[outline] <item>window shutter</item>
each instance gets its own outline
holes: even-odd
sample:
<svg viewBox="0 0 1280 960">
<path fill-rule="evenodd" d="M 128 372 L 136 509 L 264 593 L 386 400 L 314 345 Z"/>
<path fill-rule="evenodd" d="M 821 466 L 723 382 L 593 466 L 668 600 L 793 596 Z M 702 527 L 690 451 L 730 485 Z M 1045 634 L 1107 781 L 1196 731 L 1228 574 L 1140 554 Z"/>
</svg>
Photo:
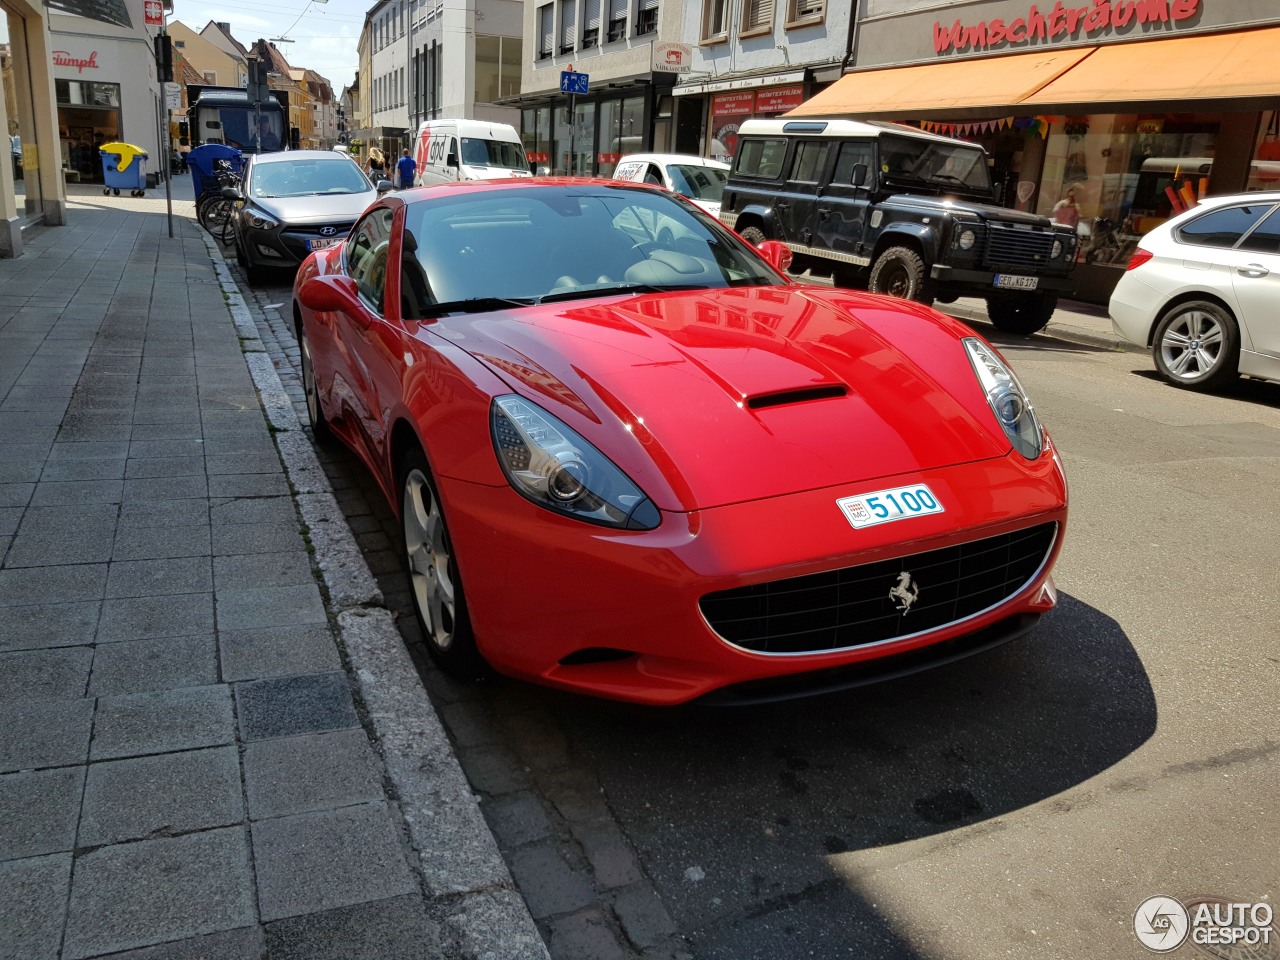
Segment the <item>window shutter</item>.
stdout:
<svg viewBox="0 0 1280 960">
<path fill-rule="evenodd" d="M 550 55 L 553 47 L 553 6 L 548 4 L 539 8 L 540 24 L 539 28 L 540 36 L 539 55 Z"/>
<path fill-rule="evenodd" d="M 821 16 L 825 13 L 825 0 L 796 0 L 795 15 L 795 19 L 802 19 Z"/>
<path fill-rule="evenodd" d="M 626 18 L 628 9 L 628 0 L 609 0 L 609 18 L 611 22 L 624 19 Z"/>
<path fill-rule="evenodd" d="M 774 0 L 747 0 L 748 12 L 746 25 L 748 29 L 768 26 L 772 26 L 774 15 Z"/>
<path fill-rule="evenodd" d="M 658 8 L 659 0 L 639 0 L 638 9 L 642 11 L 655 10 Z"/>
<path fill-rule="evenodd" d="M 576 22 L 577 0 L 561 0 L 561 18 L 562 22 L 561 43 L 562 51 L 566 48 L 572 49 L 575 45 L 576 35 Z"/>
<path fill-rule="evenodd" d="M 584 26 L 586 30 L 594 29 L 598 30 L 601 25 L 601 0 L 586 0 L 586 8 L 585 13 L 586 21 Z"/>
</svg>

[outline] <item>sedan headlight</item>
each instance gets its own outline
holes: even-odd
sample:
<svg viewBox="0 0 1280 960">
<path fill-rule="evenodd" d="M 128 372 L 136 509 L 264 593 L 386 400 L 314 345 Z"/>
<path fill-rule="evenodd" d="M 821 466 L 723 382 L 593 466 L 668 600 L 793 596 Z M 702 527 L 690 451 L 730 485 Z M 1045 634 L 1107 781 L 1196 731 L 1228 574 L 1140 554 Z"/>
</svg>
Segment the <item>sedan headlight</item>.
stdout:
<svg viewBox="0 0 1280 960">
<path fill-rule="evenodd" d="M 977 338 L 965 338 L 963 342 L 973 368 L 996 418 L 1012 445 L 1027 459 L 1037 459 L 1041 453 L 1044 445 L 1043 431 L 1029 399 L 1013 372 L 987 345 Z"/>
<path fill-rule="evenodd" d="M 269 216 L 262 211 L 254 208 L 247 208 L 244 212 L 245 221 L 251 227 L 257 229 L 272 229 L 279 226 L 279 221 Z"/>
<path fill-rule="evenodd" d="M 612 462 L 577 433 L 538 406 L 513 394 L 495 398 L 491 407 L 491 433 L 498 460 L 510 484 L 520 494 L 549 510 L 585 521 L 624 529 L 654 529 L 660 522 L 660 513 L 644 493 Z"/>
</svg>

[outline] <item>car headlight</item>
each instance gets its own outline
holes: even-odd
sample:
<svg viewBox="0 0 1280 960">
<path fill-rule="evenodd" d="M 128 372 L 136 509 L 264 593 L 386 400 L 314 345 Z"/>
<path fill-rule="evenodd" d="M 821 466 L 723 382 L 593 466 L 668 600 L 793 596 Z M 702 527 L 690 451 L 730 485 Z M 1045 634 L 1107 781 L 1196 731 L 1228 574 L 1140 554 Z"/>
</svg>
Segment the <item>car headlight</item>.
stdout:
<svg viewBox="0 0 1280 960">
<path fill-rule="evenodd" d="M 531 501 L 555 512 L 589 522 L 625 529 L 652 529 L 660 525 L 660 513 L 643 492 L 607 457 L 565 424 L 536 405 L 514 394 L 494 398 L 491 408 L 491 434 L 498 460 L 512 488 Z"/>
<path fill-rule="evenodd" d="M 967 251 L 973 248 L 976 242 L 976 235 L 972 229 L 964 229 L 959 235 L 957 239 L 957 245 L 962 249 Z"/>
<path fill-rule="evenodd" d="M 1013 372 L 987 345 L 977 338 L 965 338 L 963 342 L 973 368 L 997 421 L 1014 447 L 1028 460 L 1040 457 L 1044 444 L 1043 431 L 1029 399 Z"/>
<path fill-rule="evenodd" d="M 263 212 L 259 210 L 250 208 L 244 211 L 245 219 L 248 225 L 256 229 L 272 229 L 279 226 L 279 221 L 267 215 Z"/>
<path fill-rule="evenodd" d="M 1051 249 L 1051 259 L 1057 260 L 1062 255 L 1063 249 L 1063 243 L 1061 240 L 1055 239 Z"/>
</svg>

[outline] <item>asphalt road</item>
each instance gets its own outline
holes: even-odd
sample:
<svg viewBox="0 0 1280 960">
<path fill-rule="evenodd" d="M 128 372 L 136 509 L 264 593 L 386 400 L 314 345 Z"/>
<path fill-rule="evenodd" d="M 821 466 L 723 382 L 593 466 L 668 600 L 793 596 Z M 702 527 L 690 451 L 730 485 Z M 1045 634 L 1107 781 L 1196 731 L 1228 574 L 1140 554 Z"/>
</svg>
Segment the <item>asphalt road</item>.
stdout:
<svg viewBox="0 0 1280 960">
<path fill-rule="evenodd" d="M 1062 602 L 1030 638 L 955 667 L 824 699 L 749 709 L 638 710 L 498 680 L 470 688 L 443 679 L 423 657 L 397 568 L 395 524 L 355 459 L 338 451 L 326 463 L 372 566 L 404 613 L 400 622 L 508 860 L 556 956 L 693 956 L 701 960 L 850 956 L 860 958 L 1143 957 L 1133 931 L 1134 910 L 1149 895 L 1214 896 L 1249 902 L 1280 897 L 1280 717 L 1276 692 L 1280 669 L 1280 493 L 1280 385 L 1244 381 L 1226 397 L 1176 391 L 1153 378 L 1148 356 L 1095 350 L 1038 337 L 1001 343 L 1062 451 L 1071 484 L 1072 512 L 1056 577 Z M 594 902 L 571 884 L 572 875 L 592 877 Z M 260 302 L 288 302 L 282 286 L 264 291 Z"/>
</svg>

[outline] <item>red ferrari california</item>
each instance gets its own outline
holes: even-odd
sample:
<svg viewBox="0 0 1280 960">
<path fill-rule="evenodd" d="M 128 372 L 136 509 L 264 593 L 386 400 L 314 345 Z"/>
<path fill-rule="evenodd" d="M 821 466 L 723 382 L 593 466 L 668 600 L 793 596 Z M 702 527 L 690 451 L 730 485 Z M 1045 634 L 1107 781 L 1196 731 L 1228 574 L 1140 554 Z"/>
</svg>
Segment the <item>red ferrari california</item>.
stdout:
<svg viewBox="0 0 1280 960">
<path fill-rule="evenodd" d="M 343 244 L 311 254 L 297 276 L 292 300 L 308 410 L 316 436 L 334 433 L 365 462 L 401 517 L 411 593 L 430 653 L 450 673 L 474 675 L 486 669 L 564 689 L 647 704 L 673 704 L 699 698 L 746 702 L 841 689 L 959 659 L 1023 634 L 1056 602 L 1050 574 L 1065 528 L 1067 492 L 1059 458 L 1016 377 L 990 344 L 955 320 L 908 301 L 794 283 L 781 273 L 790 252 L 776 242 L 754 248 L 691 204 L 655 188 L 607 180 L 529 179 L 448 184 L 386 196 L 364 213 Z"/>
</svg>

